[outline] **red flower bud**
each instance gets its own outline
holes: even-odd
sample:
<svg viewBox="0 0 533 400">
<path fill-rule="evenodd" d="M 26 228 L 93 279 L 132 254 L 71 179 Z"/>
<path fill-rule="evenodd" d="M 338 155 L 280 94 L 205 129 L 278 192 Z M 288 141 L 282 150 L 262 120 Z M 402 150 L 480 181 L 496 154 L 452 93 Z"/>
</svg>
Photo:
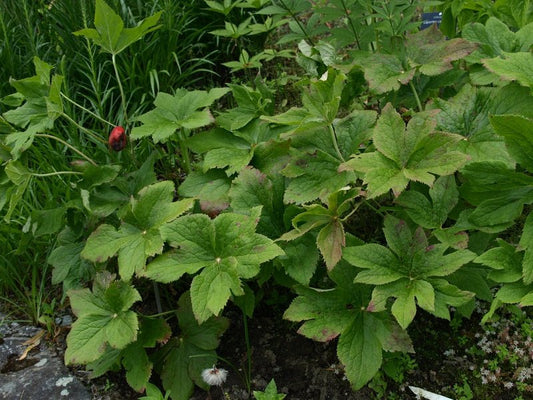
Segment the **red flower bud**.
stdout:
<svg viewBox="0 0 533 400">
<path fill-rule="evenodd" d="M 124 128 L 121 126 L 116 126 L 111 132 L 108 139 L 109 147 L 113 150 L 118 152 L 124 149 L 126 145 L 127 141 L 127 136 L 126 136 Z"/>
</svg>

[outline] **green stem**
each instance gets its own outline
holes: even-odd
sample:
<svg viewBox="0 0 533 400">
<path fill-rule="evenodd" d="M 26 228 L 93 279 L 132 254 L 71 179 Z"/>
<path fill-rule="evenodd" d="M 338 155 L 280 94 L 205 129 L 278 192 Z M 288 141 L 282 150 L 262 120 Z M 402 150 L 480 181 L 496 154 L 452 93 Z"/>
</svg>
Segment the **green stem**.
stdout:
<svg viewBox="0 0 533 400">
<path fill-rule="evenodd" d="M 63 93 L 61 93 L 61 96 L 68 101 L 79 108 L 88 113 L 92 116 L 101 121 L 111 126 L 111 127 L 115 127 L 115 124 L 112 123 L 106 120 L 78 103 L 71 99 Z"/>
<path fill-rule="evenodd" d="M 117 81 L 119 88 L 122 101 L 124 120 L 124 121 L 127 126 L 128 120 L 126 106 L 126 99 L 125 95 L 121 81 L 118 69 L 116 62 L 116 54 L 112 54 L 112 62 L 114 69 Z"/>
<path fill-rule="evenodd" d="M 344 9 L 344 11 L 349 22 L 349 24 L 354 34 L 358 49 L 362 50 L 360 42 L 359 37 L 353 23 L 351 19 L 346 5 L 345 0 L 341 0 L 342 5 Z"/>
<path fill-rule="evenodd" d="M 96 140 L 104 144 L 107 144 L 107 142 L 93 132 L 86 128 L 82 126 L 76 121 L 69 116 L 69 115 L 65 113 L 61 113 L 62 116 L 81 130 L 87 133 Z"/>
<path fill-rule="evenodd" d="M 338 146 L 336 134 L 334 128 L 332 124 L 331 123 L 328 127 L 333 145 L 336 152 L 342 162 L 345 162 L 345 160 L 342 155 Z"/>
<path fill-rule="evenodd" d="M 188 175 L 191 171 L 191 166 L 189 153 L 188 148 L 184 140 L 180 138 L 179 143 L 179 145 L 183 163 L 183 168 Z"/>
<path fill-rule="evenodd" d="M 423 111 L 423 107 L 422 105 L 416 89 L 412 81 L 413 80 L 409 81 L 409 86 L 410 86 L 415 98 L 419 111 L 421 112 Z"/>
<path fill-rule="evenodd" d="M 250 344 L 248 324 L 247 317 L 244 311 L 243 312 L 243 323 L 245 339 L 246 349 L 247 361 L 247 365 L 246 382 L 248 393 L 249 395 L 251 392 L 251 371 L 252 365 L 251 352 L 251 348 Z"/>
<path fill-rule="evenodd" d="M 370 208 L 375 212 L 381 216 L 383 217 L 386 215 L 378 209 L 376 208 L 371 204 L 370 204 L 369 200 L 366 200 L 366 205 Z"/>
<path fill-rule="evenodd" d="M 294 13 L 290 8 L 286 6 L 284 0 L 280 0 L 282 6 L 290 15 L 297 24 L 313 48 L 315 45 L 314 41 L 311 38 L 299 20 Z"/>
<path fill-rule="evenodd" d="M 62 139 L 52 135 L 46 134 L 37 134 L 34 136 L 48 138 L 58 141 L 69 148 L 76 153 L 85 159 L 93 165 L 95 166 L 99 165 L 96 162 L 79 150 Z"/>
<path fill-rule="evenodd" d="M 62 175 L 83 175 L 83 173 L 82 172 L 72 171 L 55 171 L 57 172 L 40 174 L 36 173 L 32 173 L 31 175 L 35 177 L 46 177 Z"/>
</svg>

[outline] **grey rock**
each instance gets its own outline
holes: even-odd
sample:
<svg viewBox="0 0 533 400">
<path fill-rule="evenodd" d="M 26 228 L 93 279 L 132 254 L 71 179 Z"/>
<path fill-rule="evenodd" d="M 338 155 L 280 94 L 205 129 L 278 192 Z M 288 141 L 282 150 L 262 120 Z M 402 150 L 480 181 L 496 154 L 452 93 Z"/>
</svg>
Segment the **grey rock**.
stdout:
<svg viewBox="0 0 533 400">
<path fill-rule="evenodd" d="M 39 328 L 15 323 L 7 323 L 0 322 L 0 399 L 9 400 L 37 400 L 48 399 L 91 400 L 91 395 L 78 379 L 70 373 L 61 360 L 48 349 L 44 340 L 22 360 L 17 360 L 27 347 L 23 343 L 39 332 Z"/>
</svg>

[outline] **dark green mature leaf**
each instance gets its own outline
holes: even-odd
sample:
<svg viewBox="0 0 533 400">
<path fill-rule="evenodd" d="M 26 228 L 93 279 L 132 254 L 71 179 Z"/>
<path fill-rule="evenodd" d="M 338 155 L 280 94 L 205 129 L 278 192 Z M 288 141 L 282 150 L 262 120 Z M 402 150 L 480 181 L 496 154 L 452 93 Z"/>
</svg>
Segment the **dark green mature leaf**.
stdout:
<svg viewBox="0 0 533 400">
<path fill-rule="evenodd" d="M 467 165 L 462 171 L 466 181 L 462 188 L 462 195 L 472 204 L 477 206 L 468 217 L 468 221 L 479 227 L 495 227 L 497 231 L 505 229 L 507 224 L 519 217 L 525 204 L 531 204 L 533 200 L 533 179 L 528 175 L 507 168 L 503 163 L 493 163 L 475 163 Z M 498 187 L 498 192 L 494 191 L 494 187 Z"/>
<path fill-rule="evenodd" d="M 159 92 L 154 102 L 156 108 L 138 117 L 137 120 L 143 123 L 142 125 L 134 128 L 131 133 L 131 139 L 138 139 L 148 136 L 152 136 L 154 142 L 164 142 L 173 136 L 178 129 L 185 129 L 189 130 L 207 126 L 214 122 L 214 119 L 207 108 L 215 101 L 227 93 L 230 88 L 215 88 L 208 91 L 198 91 L 200 90 L 188 91 L 185 89 L 178 89 L 174 95 Z"/>
<path fill-rule="evenodd" d="M 298 134 L 304 134 L 310 130 L 327 126 L 332 124 L 338 113 L 343 88 L 346 77 L 343 73 L 330 68 L 322 78 L 312 80 L 309 87 L 302 95 L 303 108 L 292 108 L 288 111 L 282 114 L 275 116 L 262 116 L 261 119 L 273 123 L 290 126 L 289 130 L 284 133 L 284 137 L 289 137 Z"/>
<path fill-rule="evenodd" d="M 505 80 L 516 81 L 523 86 L 528 87 L 533 91 L 533 55 L 529 52 L 520 52 L 518 53 L 503 53 L 503 59 L 501 57 L 483 60 L 483 65 L 492 72 L 496 74 Z"/>
<path fill-rule="evenodd" d="M 95 262 L 103 262 L 118 253 L 119 272 L 122 279 L 129 280 L 136 273 L 140 273 L 145 266 L 147 257 L 162 253 L 163 247 L 163 240 L 160 233 L 160 229 L 165 223 L 173 220 L 192 207 L 194 200 L 190 199 L 172 202 L 174 194 L 174 184 L 169 181 L 163 181 L 146 187 L 140 191 L 137 199 L 132 198 L 128 212 L 124 217 L 123 223 L 118 230 L 107 224 L 102 225 L 88 237 L 84 250 L 81 255 L 88 260 Z"/>
<path fill-rule="evenodd" d="M 139 293 L 134 288 L 123 281 L 113 281 L 113 277 L 109 274 L 99 274 L 95 280 L 92 292 L 88 289 L 74 290 L 68 292 L 73 312 L 78 318 L 74 323 L 67 339 L 67 349 L 65 355 L 65 363 L 70 364 L 88 363 L 97 359 L 104 353 L 107 344 L 116 349 L 121 349 L 136 340 L 138 327 L 137 315 L 128 309 L 136 302 L 141 300 Z"/>
<path fill-rule="evenodd" d="M 260 171 L 251 167 L 245 167 L 233 181 L 229 195 L 231 199 L 231 207 L 235 212 L 243 214 L 249 214 L 252 208 L 258 206 L 262 206 L 261 217 L 258 226 L 258 232 L 272 238 L 277 238 L 284 232 L 283 215 L 282 194 L 280 190 L 275 190 L 272 180 Z"/>
<path fill-rule="evenodd" d="M 368 291 L 364 286 L 352 283 L 354 270 L 345 264 L 340 264 L 336 267 L 331 277 L 338 286 L 329 290 L 319 290 L 301 287 L 296 289 L 299 295 L 291 304 L 284 314 L 284 318 L 294 322 L 305 321 L 297 332 L 316 341 L 329 341 L 340 336 L 337 348 L 337 353 L 340 360 L 345 366 L 345 373 L 355 390 L 359 389 L 373 377 L 381 365 L 382 349 L 408 351 L 412 350 L 409 337 L 384 315 L 371 313 L 365 308 L 368 301 Z"/>
<path fill-rule="evenodd" d="M 396 199 L 396 203 L 404 207 L 407 213 L 412 220 L 419 225 L 425 228 L 438 228 L 442 226 L 446 220 L 450 211 L 454 208 L 458 201 L 459 197 L 459 193 L 456 187 L 455 180 L 453 176 L 445 176 L 437 178 L 434 184 L 429 190 L 429 200 L 423 193 L 413 190 L 405 191 Z"/>
<path fill-rule="evenodd" d="M 178 188 L 178 192 L 181 196 L 198 198 L 201 210 L 212 216 L 216 216 L 222 211 L 228 208 L 230 203 L 229 192 L 231 185 L 231 181 L 223 171 L 214 169 L 204 173 L 197 171 L 191 172 Z"/>
<path fill-rule="evenodd" d="M 190 292 L 185 292 L 180 298 L 177 314 L 180 331 L 180 338 L 173 338 L 164 349 L 166 354 L 161 374 L 164 389 L 171 392 L 171 398 L 175 400 L 188 400 L 193 392 L 194 384 L 206 389 L 206 385 L 201 378 L 201 370 L 211 368 L 217 361 L 215 350 L 219 343 L 219 337 L 228 327 L 229 321 L 222 317 L 211 317 L 201 324 L 196 321 L 192 310 Z"/>
<path fill-rule="evenodd" d="M 254 277 L 259 271 L 261 264 L 283 254 L 282 250 L 269 239 L 255 232 L 259 219 L 260 207 L 253 209 L 250 216 L 230 213 L 222 214 L 213 220 L 205 215 L 194 214 L 176 219 L 161 228 L 162 237 L 175 248 L 175 264 L 170 263 L 148 265 L 143 275 L 160 282 L 170 282 L 178 279 L 185 273 L 192 274 L 202 269 L 203 271 L 193 279 L 191 287 L 192 306 L 197 320 L 201 323 L 213 315 L 218 315 L 232 294 L 238 296 L 244 294 L 240 280 Z"/>
<path fill-rule="evenodd" d="M 73 34 L 84 36 L 91 40 L 105 51 L 114 55 L 118 54 L 130 45 L 140 39 L 146 34 L 159 28 L 157 24 L 162 12 L 159 12 L 143 20 L 135 28 L 124 28 L 124 22 L 104 0 L 96 0 L 96 4 L 94 20 L 95 29 L 88 28 L 75 32 Z"/>
<path fill-rule="evenodd" d="M 530 213 L 527 218 L 524 224 L 523 232 L 519 242 L 520 248 L 525 249 L 525 252 L 522 266 L 523 270 L 522 275 L 524 283 L 529 285 L 529 284 L 533 283 L 533 213 Z"/>
<path fill-rule="evenodd" d="M 444 72 L 453 68 L 452 62 L 463 58 L 476 49 L 477 45 L 460 38 L 446 40 L 445 36 L 441 33 L 437 26 L 433 25 L 432 27 L 418 32 L 412 35 L 408 35 L 406 43 L 407 54 L 411 65 L 419 67 L 420 72 L 426 75 L 432 76 L 444 73 Z"/>
<path fill-rule="evenodd" d="M 503 136 L 506 145 L 509 152 L 521 166 L 533 172 L 533 120 L 520 115 L 495 115 L 490 117 L 491 124 L 498 135 Z"/>
<path fill-rule="evenodd" d="M 395 194 L 399 195 L 411 180 L 422 182 L 430 187 L 436 178 L 433 174 L 444 175 L 450 175 L 465 163 L 467 159 L 465 155 L 453 149 L 453 145 L 460 140 L 461 136 L 433 131 L 436 123 L 433 113 L 420 113 L 415 115 L 405 128 L 402 118 L 389 103 L 383 110 L 374 130 L 373 137 L 377 151 L 360 154 L 341 165 L 340 170 L 353 170 L 364 173 L 364 180 L 367 185 L 369 198 L 376 197 L 392 189 Z"/>
<path fill-rule="evenodd" d="M 319 198 L 325 202 L 329 195 L 339 190 L 351 182 L 355 181 L 355 174 L 351 171 L 338 171 L 341 162 L 336 158 L 321 150 L 311 153 L 302 153 L 298 151 L 293 152 L 293 158 L 289 164 L 280 172 L 285 176 L 291 178 L 285 192 L 284 198 L 285 202 L 292 203 L 301 204 L 310 202 Z"/>
<path fill-rule="evenodd" d="M 522 267 L 523 253 L 517 252 L 516 248 L 508 243 L 498 238 L 498 246 L 490 249 L 475 259 L 475 262 L 489 267 L 493 269 L 488 275 L 489 278 L 497 282 L 516 282 L 522 278 Z"/>
<path fill-rule="evenodd" d="M 409 83 L 414 77 L 416 70 L 415 68 L 411 68 L 405 71 L 400 60 L 396 55 L 392 55 L 381 53 L 370 54 L 362 53 L 356 53 L 355 63 L 363 68 L 365 77 L 369 84 L 370 89 L 377 94 L 382 94 L 391 91 L 399 90 L 401 86 Z"/>
<path fill-rule="evenodd" d="M 434 26 L 408 36 L 405 43 L 400 45 L 405 47 L 407 60 L 403 60 L 403 56 L 395 54 L 389 54 L 358 52 L 354 53 L 354 63 L 362 68 L 371 90 L 378 94 L 399 90 L 401 86 L 409 83 L 414 77 L 417 71 L 425 75 L 434 76 L 441 74 L 453 68 L 452 62 L 463 58 L 477 48 L 478 46 L 463 39 L 445 40 L 444 35 Z"/>
</svg>

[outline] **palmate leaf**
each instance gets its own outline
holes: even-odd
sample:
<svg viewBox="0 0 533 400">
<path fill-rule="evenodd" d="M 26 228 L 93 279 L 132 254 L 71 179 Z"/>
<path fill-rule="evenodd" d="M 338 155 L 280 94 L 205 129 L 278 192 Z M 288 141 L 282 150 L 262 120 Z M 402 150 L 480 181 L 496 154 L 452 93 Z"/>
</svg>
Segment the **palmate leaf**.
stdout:
<svg viewBox="0 0 533 400">
<path fill-rule="evenodd" d="M 446 220 L 450 211 L 454 208 L 458 201 L 459 195 L 455 182 L 455 178 L 452 174 L 451 176 L 444 176 L 437 178 L 434 184 L 429 190 L 429 199 L 421 192 L 414 190 L 405 191 L 396 199 L 396 203 L 402 206 L 413 221 L 417 224 L 425 228 L 440 228 Z"/>
<path fill-rule="evenodd" d="M 354 53 L 354 63 L 363 69 L 365 77 L 369 84 L 370 89 L 378 94 L 399 90 L 401 85 L 406 85 L 412 80 L 417 72 L 430 76 L 436 76 L 452 69 L 452 62 L 461 59 L 476 49 L 477 45 L 462 39 L 455 39 L 447 40 L 437 27 L 432 27 L 408 36 L 405 43 L 407 63 L 403 61 L 403 57 L 398 54 L 390 54 L 370 53 L 359 51 Z"/>
<path fill-rule="evenodd" d="M 496 74 L 505 80 L 517 81 L 520 85 L 528 87 L 533 91 L 533 55 L 529 52 L 520 52 L 518 53 L 504 53 L 503 58 L 501 57 L 483 60 L 483 65 L 492 72 Z"/>
<path fill-rule="evenodd" d="M 476 207 L 468 217 L 468 221 L 478 228 L 494 228 L 498 231 L 504 230 L 509 224 L 521 215 L 524 205 L 533 203 L 533 178 L 523 173 L 507 168 L 505 164 L 493 162 L 486 162 L 482 163 L 473 163 L 466 166 L 462 171 L 465 181 L 462 189 L 462 194 L 465 199 Z M 498 192 L 494 191 L 494 187 L 498 187 Z"/>
<path fill-rule="evenodd" d="M 440 300 L 446 302 L 447 298 L 442 292 L 437 301 L 437 294 L 439 289 L 445 287 L 448 292 L 455 287 L 444 285 L 438 280 L 438 287 L 434 286 L 435 278 L 445 277 L 460 269 L 463 265 L 474 259 L 476 254 L 468 250 L 461 250 L 445 254 L 449 246 L 441 244 L 428 246 L 426 235 L 420 227 L 413 233 L 405 222 L 388 215 L 385 219 L 384 232 L 389 248 L 376 244 L 367 244 L 359 246 L 345 248 L 343 258 L 351 264 L 364 269 L 355 276 L 354 282 L 375 285 L 370 308 L 377 311 L 385 310 L 388 297 L 396 297 L 391 310 L 400 325 L 405 329 L 414 319 L 416 312 L 416 304 L 422 308 L 439 316 L 445 315 L 440 309 L 436 314 L 436 302 Z M 459 292 L 465 302 L 471 298 L 472 294 L 467 292 Z M 447 303 L 439 304 L 441 310 Z"/>
<path fill-rule="evenodd" d="M 207 107 L 208 107 L 215 101 L 227 93 L 230 88 L 215 88 L 208 91 L 198 91 L 200 90 L 188 91 L 185 89 L 178 89 L 174 95 L 166 93 L 160 92 L 154 101 L 155 109 L 136 118 L 143 124 L 132 129 L 131 139 L 138 139 L 148 136 L 152 136 L 154 142 L 164 142 L 174 135 L 177 129 L 184 129 L 191 130 L 209 125 L 215 121 Z"/>
<path fill-rule="evenodd" d="M 350 203 L 356 195 L 355 190 L 348 190 L 344 189 L 333 193 L 328 198 L 328 209 L 318 204 L 314 204 L 306 207 L 306 211 L 298 214 L 292 220 L 292 225 L 294 229 L 283 234 L 278 240 L 285 241 L 290 241 L 301 238 L 309 232 L 320 227 L 316 240 L 316 244 L 326 264 L 328 270 L 332 270 L 342 257 L 342 250 L 346 243 L 345 233 L 342 221 L 342 216 L 351 208 Z M 312 268 L 313 272 L 316 265 L 316 261 Z M 303 245 L 303 241 L 300 241 L 299 247 Z M 286 259 L 281 263 L 287 265 Z"/>
<path fill-rule="evenodd" d="M 124 217 L 122 224 L 117 231 L 112 225 L 102 224 L 88 238 L 84 249 L 81 254 L 85 259 L 95 262 L 103 262 L 118 253 L 119 272 L 122 279 L 129 280 L 135 272 L 139 273 L 144 267 L 147 257 L 162 253 L 164 243 L 160 233 L 160 228 L 167 222 L 171 221 L 192 207 L 195 199 L 189 199 L 173 202 L 174 184 L 169 181 L 163 181 L 146 187 L 140 191 L 137 199 L 132 198 L 128 212 Z"/>
<path fill-rule="evenodd" d="M 156 24 L 158 22 L 162 12 L 159 12 L 143 20 L 135 28 L 124 28 L 124 23 L 121 17 L 115 13 L 113 9 L 103 0 L 96 0 L 94 23 L 96 29 L 88 28 L 74 32 L 75 35 L 84 36 L 91 40 L 105 51 L 113 55 L 118 54 L 133 43 L 140 39 L 146 34 L 159 28 Z"/>
<path fill-rule="evenodd" d="M 331 125 L 337 115 L 346 76 L 342 73 L 330 68 L 322 78 L 312 80 L 308 88 L 302 95 L 303 108 L 293 108 L 282 114 L 275 116 L 262 116 L 260 119 L 273 123 L 289 127 L 284 133 L 284 137 L 288 137 L 314 129 Z"/>
<path fill-rule="evenodd" d="M 514 157 L 518 164 L 530 171 L 533 170 L 533 120 L 520 115 L 495 115 L 490 118 L 491 124 L 498 135 L 503 137 L 509 153 Z"/>
<path fill-rule="evenodd" d="M 213 315 L 218 315 L 231 295 L 239 296 L 245 294 L 240 280 L 252 278 L 259 273 L 261 264 L 283 254 L 282 249 L 265 236 L 255 233 L 261 211 L 261 207 L 255 207 L 249 216 L 231 213 L 221 214 L 212 221 L 208 216 L 197 214 L 181 217 L 161 228 L 162 237 L 176 248 L 172 254 L 157 258 L 148 265 L 142 275 L 160 282 L 171 282 L 177 280 L 185 273 L 192 274 L 202 270 L 193 280 L 191 287 L 192 308 L 200 324 Z"/>
<path fill-rule="evenodd" d="M 116 349 L 121 349 L 136 340 L 138 327 L 137 315 L 128 309 L 136 302 L 141 300 L 139 293 L 133 287 L 122 281 L 114 281 L 114 277 L 106 272 L 96 276 L 92 292 L 88 289 L 74 290 L 68 292 L 73 312 L 78 318 L 73 324 L 72 328 L 67 338 L 67 349 L 65 355 L 65 364 L 78 364 L 91 362 L 99 358 L 104 352 L 107 344 Z"/>
<path fill-rule="evenodd" d="M 401 117 L 389 103 L 385 106 L 373 132 L 373 139 L 377 151 L 360 154 L 340 165 L 340 170 L 351 170 L 364 173 L 364 180 L 367 185 L 368 197 L 373 198 L 385 193 L 391 189 L 396 195 L 400 194 L 411 180 L 418 181 L 431 187 L 436 177 L 432 174 L 445 175 L 451 175 L 466 162 L 467 158 L 464 154 L 454 150 L 452 146 L 460 140 L 461 136 L 434 131 L 436 123 L 433 113 L 418 113 L 411 119 L 406 127 Z"/>
<path fill-rule="evenodd" d="M 382 351 L 412 351 L 412 346 L 406 332 L 400 329 L 397 324 L 390 320 L 383 314 L 371 312 L 365 308 L 368 303 L 369 291 L 362 285 L 353 283 L 354 270 L 347 265 L 341 263 L 336 267 L 331 276 L 337 286 L 329 290 L 320 290 L 301 287 L 297 289 L 298 296 L 291 304 L 284 314 L 284 318 L 294 322 L 304 321 L 298 332 L 303 335 L 317 341 L 329 341 L 340 336 L 337 348 L 338 359 L 345 365 L 345 373 L 354 389 L 358 390 L 368 382 L 378 371 L 382 361 Z"/>
<path fill-rule="evenodd" d="M 437 116 L 438 123 L 437 128 L 444 131 L 460 134 L 466 138 L 458 144 L 458 148 L 470 157 L 469 163 L 488 161 L 498 161 L 506 163 L 510 168 L 514 167 L 515 161 L 508 151 L 503 142 L 502 137 L 496 134 L 494 127 L 489 120 L 489 115 L 517 114 L 529 118 L 533 117 L 533 98 L 530 94 L 528 89 L 514 85 L 509 85 L 502 88 L 477 88 L 466 84 L 458 94 L 449 100 L 435 99 L 435 106 L 441 110 Z"/>
<path fill-rule="evenodd" d="M 195 384 L 207 390 L 207 385 L 202 381 L 201 374 L 202 370 L 213 366 L 217 361 L 215 350 L 218 346 L 220 335 L 229 327 L 229 321 L 222 317 L 210 317 L 201 324 L 197 322 L 192 310 L 190 292 L 185 292 L 180 298 L 178 303 L 179 307 L 177 312 L 178 322 L 180 330 L 179 337 L 171 339 L 164 349 L 166 355 L 162 368 L 161 377 L 165 390 L 170 391 L 172 400 L 188 400 L 193 392 Z"/>
</svg>

